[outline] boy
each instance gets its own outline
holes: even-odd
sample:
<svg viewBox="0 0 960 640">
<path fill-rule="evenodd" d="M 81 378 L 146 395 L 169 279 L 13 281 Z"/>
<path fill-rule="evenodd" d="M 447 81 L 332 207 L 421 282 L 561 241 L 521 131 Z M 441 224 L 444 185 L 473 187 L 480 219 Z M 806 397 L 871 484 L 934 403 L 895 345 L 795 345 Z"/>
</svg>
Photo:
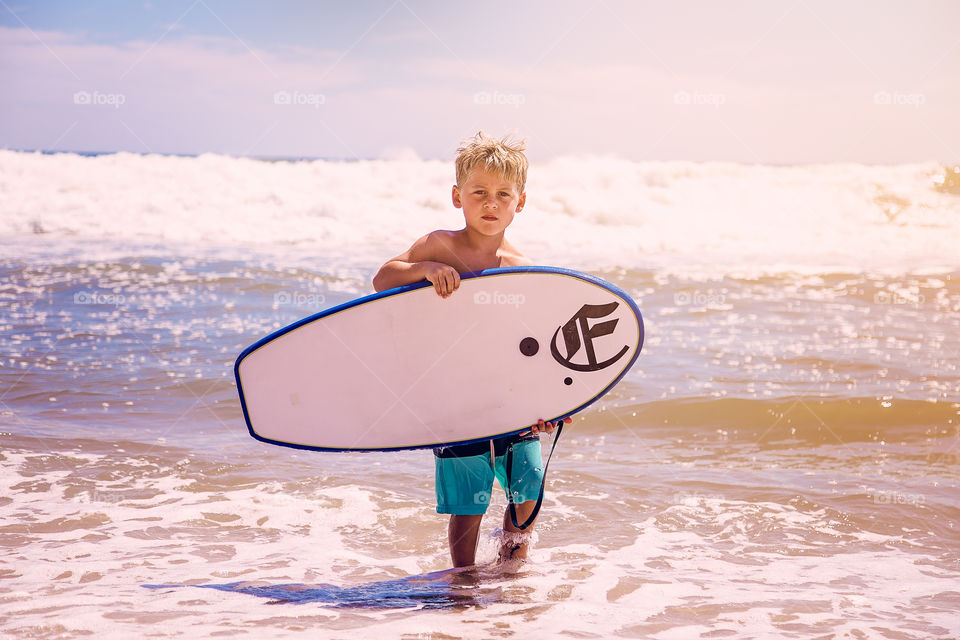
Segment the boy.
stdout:
<svg viewBox="0 0 960 640">
<path fill-rule="evenodd" d="M 432 283 L 438 295 L 446 299 L 459 288 L 461 273 L 499 267 L 526 266 L 534 264 L 505 239 L 504 232 L 525 204 L 525 184 L 528 165 L 523 143 L 488 137 L 482 131 L 459 147 L 456 162 L 456 183 L 452 189 L 453 205 L 464 212 L 465 227 L 457 231 L 436 230 L 420 238 L 405 252 L 385 263 L 373 279 L 374 288 L 379 291 L 424 280 Z M 495 475 L 516 504 L 517 522 L 525 521 L 532 513 L 543 479 L 539 431 L 553 432 L 555 424 L 540 419 L 530 432 L 480 443 L 435 449 L 437 513 L 449 513 L 448 538 L 454 567 L 474 565 L 480 524 L 488 501 L 477 497 L 489 497 Z M 500 550 L 500 561 L 525 559 L 531 530 L 521 531 L 513 525 L 508 508 L 503 519 L 504 534 Z M 505 464 L 507 447 L 513 447 L 512 487 L 507 487 Z"/>
</svg>

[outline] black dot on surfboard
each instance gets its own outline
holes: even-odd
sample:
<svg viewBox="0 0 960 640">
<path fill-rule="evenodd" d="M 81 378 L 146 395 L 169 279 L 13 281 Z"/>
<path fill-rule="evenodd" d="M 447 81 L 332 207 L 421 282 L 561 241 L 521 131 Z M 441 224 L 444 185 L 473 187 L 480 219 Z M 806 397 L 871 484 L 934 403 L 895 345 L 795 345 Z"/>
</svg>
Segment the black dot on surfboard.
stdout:
<svg viewBox="0 0 960 640">
<path fill-rule="evenodd" d="M 532 337 L 527 337 L 522 339 L 519 345 L 519 348 L 522 354 L 526 356 L 533 356 L 538 352 L 539 348 L 538 341 Z"/>
<path fill-rule="evenodd" d="M 571 385 L 573 381 L 572 378 L 568 377 L 567 377 L 565 378 L 564 379 L 564 384 L 569 386 L 570 385 Z"/>
</svg>

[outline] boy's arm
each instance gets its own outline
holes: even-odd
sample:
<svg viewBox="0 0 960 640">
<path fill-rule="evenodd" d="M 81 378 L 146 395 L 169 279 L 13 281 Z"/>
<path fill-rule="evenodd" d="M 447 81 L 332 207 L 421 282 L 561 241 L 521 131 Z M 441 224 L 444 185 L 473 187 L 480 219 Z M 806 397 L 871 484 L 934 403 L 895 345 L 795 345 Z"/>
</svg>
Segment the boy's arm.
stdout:
<svg viewBox="0 0 960 640">
<path fill-rule="evenodd" d="M 421 281 L 425 279 L 432 283 L 437 293 L 443 297 L 447 297 L 460 286 L 460 274 L 452 267 L 444 263 L 428 259 L 432 254 L 430 247 L 432 233 L 419 239 L 405 252 L 386 262 L 378 271 L 373 280 L 374 289 L 379 292 L 392 288 Z"/>
</svg>

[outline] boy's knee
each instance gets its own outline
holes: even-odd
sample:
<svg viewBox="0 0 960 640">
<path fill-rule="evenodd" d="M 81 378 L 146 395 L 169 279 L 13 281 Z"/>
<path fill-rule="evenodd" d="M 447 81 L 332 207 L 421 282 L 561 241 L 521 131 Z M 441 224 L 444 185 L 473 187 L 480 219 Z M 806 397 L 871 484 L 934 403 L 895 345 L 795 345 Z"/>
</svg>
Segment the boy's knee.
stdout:
<svg viewBox="0 0 960 640">
<path fill-rule="evenodd" d="M 536 501 L 533 500 L 520 503 L 515 503 L 517 522 L 524 522 L 529 518 L 536 506 Z M 503 521 L 503 529 L 505 533 L 523 533 L 524 531 L 531 532 L 538 519 L 536 519 L 524 530 L 519 529 L 513 525 L 510 513 L 510 506 L 508 505 L 505 510 Z"/>
</svg>

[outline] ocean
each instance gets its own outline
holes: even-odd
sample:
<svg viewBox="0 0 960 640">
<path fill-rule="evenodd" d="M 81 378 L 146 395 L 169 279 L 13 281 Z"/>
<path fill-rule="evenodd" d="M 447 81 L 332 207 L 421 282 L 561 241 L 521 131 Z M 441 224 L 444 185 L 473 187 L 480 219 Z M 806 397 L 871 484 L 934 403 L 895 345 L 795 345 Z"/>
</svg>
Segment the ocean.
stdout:
<svg viewBox="0 0 960 640">
<path fill-rule="evenodd" d="M 450 572 L 445 517 L 435 513 L 431 452 L 321 453 L 274 447 L 248 437 L 231 370 L 238 352 L 264 335 L 307 315 L 371 292 L 377 267 L 431 229 L 462 227 L 461 213 L 451 206 L 452 161 L 268 161 L 212 155 L 52 154 L 0 151 L 0 630 L 10 638 L 152 637 L 475 638 L 526 636 L 585 638 L 960 638 L 960 185 L 937 163 L 891 166 L 844 164 L 796 166 L 637 162 L 605 157 L 566 157 L 532 164 L 526 206 L 507 234 L 535 262 L 592 272 L 631 293 L 645 316 L 646 344 L 634 368 L 612 392 L 573 419 L 556 448 L 530 562 L 514 573 L 494 567 L 503 493 L 496 493 L 482 528 L 478 568 Z"/>
</svg>

